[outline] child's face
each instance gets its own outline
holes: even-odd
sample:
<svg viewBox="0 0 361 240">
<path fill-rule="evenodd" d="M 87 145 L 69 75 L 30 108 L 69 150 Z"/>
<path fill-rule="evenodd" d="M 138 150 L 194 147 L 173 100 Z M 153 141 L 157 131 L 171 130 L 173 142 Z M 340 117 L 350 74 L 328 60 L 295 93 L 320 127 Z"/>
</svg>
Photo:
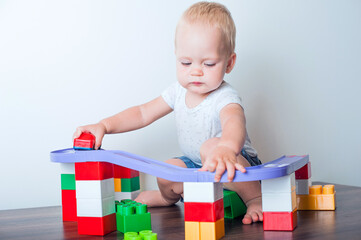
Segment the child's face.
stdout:
<svg viewBox="0 0 361 240">
<path fill-rule="evenodd" d="M 230 56 L 226 52 L 224 41 L 221 32 L 218 28 L 212 27 L 202 24 L 193 24 L 183 23 L 178 29 L 176 39 L 176 55 L 177 77 L 180 84 L 189 91 L 201 95 L 206 95 L 219 87 L 223 80 L 224 75 L 232 70 L 235 59 L 235 53 Z"/>
</svg>

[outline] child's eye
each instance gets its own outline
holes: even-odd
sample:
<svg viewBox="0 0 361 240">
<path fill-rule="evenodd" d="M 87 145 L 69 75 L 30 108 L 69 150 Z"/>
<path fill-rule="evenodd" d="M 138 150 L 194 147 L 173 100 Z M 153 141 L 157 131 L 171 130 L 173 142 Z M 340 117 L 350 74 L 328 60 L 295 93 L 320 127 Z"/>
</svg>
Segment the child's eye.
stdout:
<svg viewBox="0 0 361 240">
<path fill-rule="evenodd" d="M 206 66 L 211 67 L 215 66 L 217 64 L 213 63 L 205 63 Z"/>
<path fill-rule="evenodd" d="M 187 66 L 191 65 L 191 62 L 181 62 L 182 65 Z"/>
</svg>

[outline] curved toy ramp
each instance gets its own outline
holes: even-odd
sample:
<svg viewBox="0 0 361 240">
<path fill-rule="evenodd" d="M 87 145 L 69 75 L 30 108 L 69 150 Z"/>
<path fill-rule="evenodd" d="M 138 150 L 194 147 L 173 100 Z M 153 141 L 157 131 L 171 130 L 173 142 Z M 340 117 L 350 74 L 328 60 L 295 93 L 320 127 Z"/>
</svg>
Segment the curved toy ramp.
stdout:
<svg viewBox="0 0 361 240">
<path fill-rule="evenodd" d="M 175 182 L 214 182 L 215 173 L 204 171 L 201 172 L 196 169 L 191 169 L 183 168 L 134 154 L 122 151 L 114 150 L 91 150 L 87 151 L 81 150 L 75 150 L 71 148 L 50 152 L 51 161 L 62 163 L 87 162 L 107 162 L 129 168 Z M 242 182 L 276 178 L 288 175 L 305 165 L 309 160 L 308 155 L 304 156 L 283 156 L 273 161 L 258 166 L 246 167 L 246 173 L 241 173 L 240 171 L 236 171 L 233 182 Z M 221 178 L 221 182 L 228 182 L 227 177 L 227 172 L 225 172 Z"/>
</svg>

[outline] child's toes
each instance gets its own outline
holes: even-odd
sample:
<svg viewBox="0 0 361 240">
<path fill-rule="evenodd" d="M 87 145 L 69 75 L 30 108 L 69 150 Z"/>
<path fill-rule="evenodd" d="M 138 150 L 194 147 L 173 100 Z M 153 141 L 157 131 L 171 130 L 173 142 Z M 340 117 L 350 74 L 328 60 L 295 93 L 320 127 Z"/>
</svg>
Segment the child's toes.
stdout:
<svg viewBox="0 0 361 240">
<path fill-rule="evenodd" d="M 243 224 L 251 224 L 252 223 L 252 219 L 251 215 L 247 213 L 247 215 L 246 213 L 242 221 Z"/>
</svg>

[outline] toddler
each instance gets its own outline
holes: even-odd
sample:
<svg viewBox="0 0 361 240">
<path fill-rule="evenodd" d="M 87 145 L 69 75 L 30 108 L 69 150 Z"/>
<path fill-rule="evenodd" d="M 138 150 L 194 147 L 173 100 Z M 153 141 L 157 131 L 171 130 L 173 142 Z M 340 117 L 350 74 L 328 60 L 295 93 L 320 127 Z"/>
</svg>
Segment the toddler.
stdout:
<svg viewBox="0 0 361 240">
<path fill-rule="evenodd" d="M 231 15 L 225 6 L 217 3 L 199 2 L 188 8 L 182 16 L 176 28 L 175 41 L 175 53 L 176 57 L 177 81 L 164 91 L 160 96 L 149 102 L 127 109 L 96 124 L 78 127 L 73 137 L 78 137 L 83 132 L 90 132 L 96 136 L 95 150 L 99 148 L 105 134 L 120 133 L 130 131 L 141 128 L 174 111 L 176 121 L 179 144 L 184 155 L 180 157 L 169 159 L 167 163 L 186 168 L 199 168 L 199 171 L 215 171 L 215 181 L 219 181 L 226 169 L 229 182 L 224 184 L 226 188 L 237 192 L 247 206 L 247 212 L 243 219 L 244 225 L 263 220 L 262 214 L 261 189 L 259 181 L 249 182 L 232 182 L 236 170 L 246 172 L 245 167 L 261 164 L 247 134 L 244 112 L 238 94 L 224 79 L 224 75 L 231 72 L 236 61 L 235 46 L 235 26 Z M 178 202 L 183 193 L 183 183 L 169 181 L 164 179 L 157 178 L 159 190 L 141 192 L 135 200 L 146 204 L 151 207 L 158 206 L 168 206 Z"/>
</svg>

